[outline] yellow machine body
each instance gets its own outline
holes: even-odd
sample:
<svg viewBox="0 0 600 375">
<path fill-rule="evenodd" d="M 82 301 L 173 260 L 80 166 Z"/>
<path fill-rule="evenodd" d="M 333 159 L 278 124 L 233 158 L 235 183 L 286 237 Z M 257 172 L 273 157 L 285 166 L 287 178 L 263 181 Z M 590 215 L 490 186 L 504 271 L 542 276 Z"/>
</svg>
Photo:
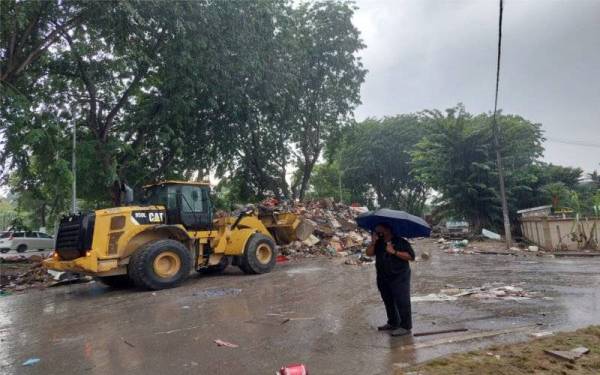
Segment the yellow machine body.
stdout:
<svg viewBox="0 0 600 375">
<path fill-rule="evenodd" d="M 60 271 L 71 271 L 101 277 L 127 274 L 127 267 L 134 252 L 150 242 L 165 239 L 178 241 L 190 252 L 196 269 L 218 265 L 224 256 L 238 257 L 243 255 L 249 240 L 256 233 L 262 234 L 280 245 L 292 241 L 305 239 L 309 234 L 303 221 L 294 213 L 275 213 L 271 212 L 266 215 L 260 215 L 253 211 L 239 217 L 223 217 L 213 220 L 211 228 L 207 230 L 187 230 L 182 224 L 168 225 L 162 215 L 166 215 L 166 207 L 157 205 L 133 206 L 118 207 L 96 210 L 94 214 L 93 233 L 90 244 L 84 255 L 71 259 L 62 259 L 57 251 L 43 263 L 47 268 Z M 135 219 L 138 213 L 143 213 L 144 223 Z M 205 254 L 206 249 L 210 249 L 209 253 Z M 168 183 L 181 183 L 169 181 Z"/>
</svg>

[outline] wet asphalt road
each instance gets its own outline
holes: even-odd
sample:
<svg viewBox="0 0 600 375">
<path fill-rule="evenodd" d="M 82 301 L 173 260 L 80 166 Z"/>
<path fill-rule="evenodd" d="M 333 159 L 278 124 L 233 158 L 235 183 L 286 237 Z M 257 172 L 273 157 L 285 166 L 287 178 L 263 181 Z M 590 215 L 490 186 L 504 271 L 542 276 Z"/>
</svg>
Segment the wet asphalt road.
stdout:
<svg viewBox="0 0 600 375">
<path fill-rule="evenodd" d="M 347 266 L 339 259 L 304 260 L 280 265 L 271 274 L 247 276 L 232 267 L 221 276 L 194 276 L 181 287 L 165 291 L 111 290 L 97 283 L 74 285 L 0 298 L 0 374 L 272 374 L 284 364 L 303 362 L 313 374 L 388 374 L 398 365 L 421 362 L 450 352 L 470 350 L 497 342 L 524 340 L 529 332 L 539 330 L 567 330 L 600 323 L 600 258 L 554 259 L 538 257 L 517 257 L 497 255 L 451 255 L 435 252 L 431 260 L 413 264 L 413 294 L 436 293 L 447 284 L 463 287 L 480 286 L 486 282 L 525 283 L 522 287 L 541 294 L 536 298 L 522 301 L 480 300 L 467 297 L 454 301 L 413 303 L 414 332 L 436 329 L 463 327 L 470 329 L 467 334 L 526 327 L 507 334 L 449 344 L 444 342 L 445 337 L 466 335 L 462 333 L 413 338 L 392 338 L 374 329 L 384 321 L 385 313 L 376 289 L 374 266 Z M 238 344 L 238 348 L 217 347 L 215 338 Z M 40 362 L 30 367 L 20 365 L 30 357 L 41 358 Z"/>
</svg>

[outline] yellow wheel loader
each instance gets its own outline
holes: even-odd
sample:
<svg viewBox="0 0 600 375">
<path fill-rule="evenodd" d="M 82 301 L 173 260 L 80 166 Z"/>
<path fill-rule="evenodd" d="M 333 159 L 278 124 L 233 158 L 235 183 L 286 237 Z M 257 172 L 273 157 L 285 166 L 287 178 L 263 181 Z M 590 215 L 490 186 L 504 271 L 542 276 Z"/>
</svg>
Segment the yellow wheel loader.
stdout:
<svg viewBox="0 0 600 375">
<path fill-rule="evenodd" d="M 43 262 L 47 268 L 59 271 L 69 271 L 90 275 L 110 286 L 123 286 L 133 284 L 145 288 L 155 290 L 173 287 L 184 281 L 192 271 L 205 272 L 221 271 L 230 264 L 237 266 L 245 273 L 257 274 L 270 272 L 276 264 L 277 250 L 276 244 L 282 245 L 294 240 L 305 240 L 312 232 L 312 226 L 292 213 L 250 208 L 238 215 L 213 219 L 213 211 L 210 199 L 210 186 L 205 183 L 166 181 L 144 187 L 145 197 L 143 204 L 101 209 L 93 212 L 65 217 L 60 221 L 53 256 Z"/>
</svg>

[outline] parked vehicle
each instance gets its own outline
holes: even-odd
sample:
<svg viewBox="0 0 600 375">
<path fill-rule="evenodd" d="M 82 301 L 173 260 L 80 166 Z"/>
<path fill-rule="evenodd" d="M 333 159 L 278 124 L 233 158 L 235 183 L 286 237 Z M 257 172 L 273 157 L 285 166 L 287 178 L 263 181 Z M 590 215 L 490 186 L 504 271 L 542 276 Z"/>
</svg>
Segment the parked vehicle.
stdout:
<svg viewBox="0 0 600 375">
<path fill-rule="evenodd" d="M 12 232 L 7 232 L 0 235 L 0 253 L 6 253 L 11 250 L 15 250 L 20 253 L 24 252 L 30 249 L 39 250 L 46 250 L 54 248 L 55 241 L 53 237 L 43 232 L 21 231 L 10 231 Z"/>
</svg>

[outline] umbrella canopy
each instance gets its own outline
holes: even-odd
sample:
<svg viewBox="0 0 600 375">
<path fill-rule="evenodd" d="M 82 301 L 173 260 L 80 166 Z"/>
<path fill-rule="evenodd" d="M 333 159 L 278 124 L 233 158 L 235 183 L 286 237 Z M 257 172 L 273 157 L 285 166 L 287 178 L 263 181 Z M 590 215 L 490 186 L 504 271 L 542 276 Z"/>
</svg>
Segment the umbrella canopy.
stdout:
<svg viewBox="0 0 600 375">
<path fill-rule="evenodd" d="M 386 224 L 391 228 L 393 233 L 397 236 L 408 238 L 421 237 L 429 237 L 430 235 L 431 229 L 427 222 L 421 218 L 407 213 L 403 211 L 387 209 L 383 208 L 375 211 L 370 211 L 359 215 L 356 219 L 357 225 L 362 228 L 370 231 L 374 231 L 375 227 L 380 224 Z"/>
</svg>

